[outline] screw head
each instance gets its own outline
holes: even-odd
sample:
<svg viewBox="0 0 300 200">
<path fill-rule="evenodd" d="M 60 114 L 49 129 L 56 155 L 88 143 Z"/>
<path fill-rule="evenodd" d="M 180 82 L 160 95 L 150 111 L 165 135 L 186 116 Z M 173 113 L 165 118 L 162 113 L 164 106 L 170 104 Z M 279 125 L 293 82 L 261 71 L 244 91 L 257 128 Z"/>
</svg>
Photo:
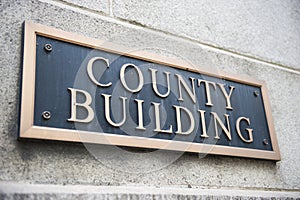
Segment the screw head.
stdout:
<svg viewBox="0 0 300 200">
<path fill-rule="evenodd" d="M 264 145 L 268 145 L 269 144 L 267 139 L 264 139 L 263 142 Z"/>
<path fill-rule="evenodd" d="M 47 120 L 49 120 L 51 117 L 51 112 L 49 111 L 45 111 L 42 113 L 42 117 Z"/>
<path fill-rule="evenodd" d="M 52 51 L 52 45 L 50 44 L 45 44 L 44 47 L 45 51 L 50 52 Z"/>
<path fill-rule="evenodd" d="M 254 91 L 254 96 L 257 96 L 255 97 L 259 96 L 259 93 L 256 89 L 256 91 Z"/>
</svg>

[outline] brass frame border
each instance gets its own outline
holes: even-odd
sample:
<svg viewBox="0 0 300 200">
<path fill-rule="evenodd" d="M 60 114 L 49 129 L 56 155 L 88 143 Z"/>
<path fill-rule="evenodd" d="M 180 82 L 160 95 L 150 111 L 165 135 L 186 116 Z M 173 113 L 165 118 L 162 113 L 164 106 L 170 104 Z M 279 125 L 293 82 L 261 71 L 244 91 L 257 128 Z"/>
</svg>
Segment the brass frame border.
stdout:
<svg viewBox="0 0 300 200">
<path fill-rule="evenodd" d="M 132 52 L 132 49 L 116 45 L 112 43 L 105 42 L 98 39 L 89 38 L 50 27 L 26 21 L 24 31 L 23 75 L 22 80 L 21 110 L 20 115 L 20 131 L 19 138 L 43 139 L 93 143 L 117 145 L 150 148 L 154 148 L 183 151 L 224 155 L 264 159 L 279 161 L 281 158 L 278 145 L 272 118 L 270 106 L 265 83 L 247 76 L 235 75 L 220 71 L 216 71 L 207 69 L 203 70 L 199 70 L 193 69 L 191 64 L 180 60 L 176 60 L 145 52 L 137 51 Z M 40 35 L 83 46 L 104 50 L 110 52 L 129 56 L 135 58 L 149 61 L 203 74 L 219 78 L 223 78 L 241 83 L 260 87 L 261 89 L 266 115 L 273 151 L 268 151 L 226 146 L 218 145 L 213 145 L 156 139 L 145 138 L 133 136 L 113 135 L 114 134 L 100 133 L 54 128 L 42 127 L 33 125 L 34 113 L 35 76 L 36 63 L 36 35 Z M 99 47 L 94 44 L 104 44 Z M 79 134 L 84 134 L 84 140 Z"/>
</svg>

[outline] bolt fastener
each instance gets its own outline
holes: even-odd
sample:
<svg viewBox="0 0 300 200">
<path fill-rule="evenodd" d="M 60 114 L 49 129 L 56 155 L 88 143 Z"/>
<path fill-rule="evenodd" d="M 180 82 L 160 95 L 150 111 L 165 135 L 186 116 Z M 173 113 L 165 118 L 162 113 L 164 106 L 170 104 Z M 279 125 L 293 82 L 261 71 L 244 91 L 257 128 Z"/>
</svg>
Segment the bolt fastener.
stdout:
<svg viewBox="0 0 300 200">
<path fill-rule="evenodd" d="M 44 111 L 42 114 L 42 116 L 44 119 L 49 120 L 51 117 L 51 112 L 47 111 Z"/>
<path fill-rule="evenodd" d="M 269 144 L 267 139 L 264 139 L 263 142 L 264 145 L 268 145 Z"/>
<path fill-rule="evenodd" d="M 254 96 L 257 96 L 255 97 L 259 96 L 259 93 L 256 89 L 256 91 L 254 91 Z"/>
<path fill-rule="evenodd" d="M 52 51 L 52 45 L 50 44 L 45 44 L 44 47 L 45 51 L 50 52 Z"/>
</svg>

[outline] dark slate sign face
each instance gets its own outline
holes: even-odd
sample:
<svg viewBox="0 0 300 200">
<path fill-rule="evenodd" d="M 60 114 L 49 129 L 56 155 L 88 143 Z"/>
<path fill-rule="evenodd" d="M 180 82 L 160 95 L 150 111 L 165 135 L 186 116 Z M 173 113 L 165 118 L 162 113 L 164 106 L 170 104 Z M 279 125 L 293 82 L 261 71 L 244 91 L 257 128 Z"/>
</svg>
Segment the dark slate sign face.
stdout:
<svg viewBox="0 0 300 200">
<path fill-rule="evenodd" d="M 33 138 L 130 146 L 148 148 L 159 148 L 203 153 L 208 148 L 208 153 L 279 160 L 280 156 L 272 123 L 270 110 L 267 100 L 266 90 L 263 82 L 222 73 L 214 74 L 209 72 L 192 70 L 177 62 L 141 52 L 130 53 L 110 44 L 94 46 L 100 42 L 33 23 L 26 23 L 25 27 L 23 73 L 20 133 L 20 138 Z"/>
</svg>

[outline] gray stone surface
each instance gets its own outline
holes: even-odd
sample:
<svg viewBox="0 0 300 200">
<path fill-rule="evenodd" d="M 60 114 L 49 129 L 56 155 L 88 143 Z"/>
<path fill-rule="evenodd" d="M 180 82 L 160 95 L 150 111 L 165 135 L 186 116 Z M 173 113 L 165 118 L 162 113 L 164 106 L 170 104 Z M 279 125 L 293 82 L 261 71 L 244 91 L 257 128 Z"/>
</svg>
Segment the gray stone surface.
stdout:
<svg viewBox="0 0 300 200">
<path fill-rule="evenodd" d="M 107 0 L 61 0 L 59 1 L 64 2 L 78 6 L 82 8 L 90 9 L 90 10 L 103 12 L 104 13 L 109 14 L 109 1 Z"/>
<path fill-rule="evenodd" d="M 7 182 L 0 182 L 0 197 L 2 200 L 11 199 L 143 199 L 147 200 L 154 199 L 193 199 L 197 200 L 208 199 L 241 199 L 246 200 L 275 199 L 279 200 L 287 199 L 291 200 L 296 199 L 300 196 L 300 192 L 282 191 L 271 191 L 251 190 L 205 189 L 177 188 L 163 187 L 165 188 L 147 187 L 123 186 L 97 186 L 75 185 L 58 185 L 36 184 L 30 184 Z"/>
<path fill-rule="evenodd" d="M 0 43 L 4 45 L 0 49 L 0 97 L 0 181 L 10 181 L 34 184 L 64 184 L 129 186 L 133 185 L 138 186 L 193 188 L 229 188 L 271 190 L 300 190 L 300 143 L 299 102 L 300 98 L 299 89 L 300 77 L 299 72 L 240 56 L 185 40 L 148 30 L 144 28 L 104 17 L 88 11 L 75 12 L 72 6 L 51 1 L 4 1 L 0 3 L 1 8 L 0 17 L 1 24 L 0 31 Z M 113 149 L 107 146 L 99 145 L 95 148 L 104 153 L 97 159 L 90 153 L 92 146 L 87 149 L 83 144 L 62 142 L 17 140 L 18 128 L 18 120 L 19 90 L 21 66 L 22 23 L 27 20 L 95 38 L 108 40 L 131 47 L 137 50 L 146 50 L 167 56 L 181 58 L 193 63 L 196 69 L 211 68 L 218 70 L 222 70 L 236 74 L 243 74 L 265 81 L 269 90 L 269 94 L 276 131 L 282 156 L 282 160 L 276 163 L 271 161 L 210 155 L 206 156 L 189 153 L 184 153 L 176 160 L 163 167 L 155 167 L 163 161 L 177 156 L 176 152 L 160 152 L 157 160 L 148 159 L 147 152 L 141 153 L 134 149 L 121 150 L 117 148 Z M 132 160 L 120 160 L 115 156 L 119 151 L 128 152 L 134 152 Z M 144 169 L 145 173 L 131 173 L 129 168 L 138 166 L 152 166 Z M 286 59 L 293 61 L 292 57 L 282 56 Z M 267 51 L 273 51 L 270 46 Z M 259 26 L 254 30 L 261 30 Z"/>
<path fill-rule="evenodd" d="M 113 8 L 113 12 L 115 16 L 138 24 L 193 40 L 242 54 L 295 68 L 300 70 L 300 5 L 299 0 L 289 0 L 283 1 L 269 0 L 265 1 L 255 0 L 238 1 L 238 0 L 217 1 L 205 0 L 175 1 L 171 0 L 146 1 L 132 0 L 114 0 Z"/>
</svg>

